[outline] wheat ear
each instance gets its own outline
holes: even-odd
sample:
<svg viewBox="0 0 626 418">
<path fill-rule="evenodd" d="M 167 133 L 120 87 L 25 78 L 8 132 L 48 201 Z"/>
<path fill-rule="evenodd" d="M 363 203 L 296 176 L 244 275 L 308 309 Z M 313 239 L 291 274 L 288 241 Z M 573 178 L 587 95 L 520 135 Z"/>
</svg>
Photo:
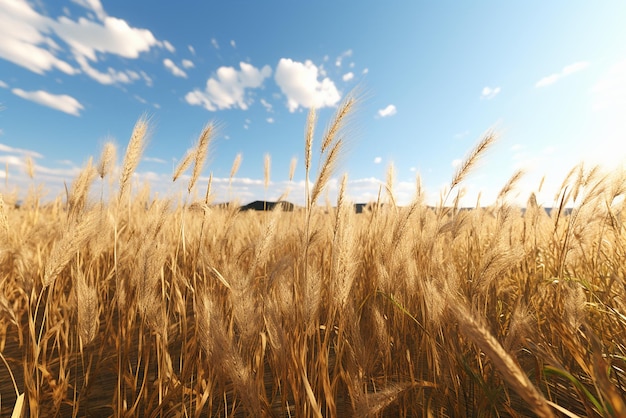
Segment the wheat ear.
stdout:
<svg viewBox="0 0 626 418">
<path fill-rule="evenodd" d="M 554 417 L 553 411 L 550 408 L 545 398 L 530 381 L 528 377 L 520 368 L 514 360 L 504 349 L 493 335 L 481 324 L 476 319 L 460 301 L 451 301 L 446 306 L 450 309 L 459 323 L 459 327 L 469 339 L 471 339 L 493 362 L 504 378 L 514 389 L 529 405 L 539 417 Z"/>
<path fill-rule="evenodd" d="M 97 167 L 97 171 L 100 178 L 102 179 L 110 173 L 112 172 L 116 157 L 117 149 L 116 145 L 112 142 L 107 142 L 104 146 L 102 151 L 100 157 Z"/>
<path fill-rule="evenodd" d="M 194 186 L 203 168 L 204 163 L 208 154 L 208 148 L 213 135 L 212 134 L 215 127 L 211 124 L 207 124 L 204 128 L 198 140 L 196 148 L 194 154 L 194 164 L 191 177 L 189 182 L 188 189 L 188 193 L 190 193 Z"/>
<path fill-rule="evenodd" d="M 147 136 L 149 127 L 147 117 L 142 115 L 135 125 L 129 143 L 127 147 L 122 167 L 120 179 L 119 200 L 123 197 L 128 186 L 129 181 L 133 173 L 136 169 L 140 161 L 143 152 L 145 148 L 145 140 Z"/>
<path fill-rule="evenodd" d="M 9 230 L 9 225 L 5 205 L 2 194 L 0 194 L 0 224 L 5 231 L 8 236 Z"/>
<path fill-rule="evenodd" d="M 456 171 L 450 186 L 450 190 L 454 188 L 466 178 L 477 163 L 481 155 L 496 141 L 497 137 L 496 133 L 492 130 L 489 130 L 483 137 L 479 143 L 472 150 L 460 165 Z"/>
<path fill-rule="evenodd" d="M 174 171 L 172 178 L 172 181 L 175 182 L 188 168 L 193 160 L 194 154 L 193 150 L 188 150 L 187 152 Z"/>
</svg>

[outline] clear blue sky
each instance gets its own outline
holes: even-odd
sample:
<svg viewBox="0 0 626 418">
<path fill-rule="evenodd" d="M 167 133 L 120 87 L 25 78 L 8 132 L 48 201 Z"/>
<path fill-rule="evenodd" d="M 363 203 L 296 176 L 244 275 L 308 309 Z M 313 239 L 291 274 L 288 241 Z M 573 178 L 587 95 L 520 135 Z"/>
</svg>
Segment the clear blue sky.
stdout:
<svg viewBox="0 0 626 418">
<path fill-rule="evenodd" d="M 354 202 L 374 199 L 390 162 L 396 166 L 398 199 L 402 204 L 411 200 L 418 171 L 432 203 L 454 172 L 454 167 L 489 128 L 496 126 L 502 137 L 467 183 L 467 204 L 472 204 L 481 189 L 486 205 L 518 167 L 529 170 L 520 185 L 520 203 L 537 187 L 542 176 L 547 175 L 541 202 L 550 207 L 553 196 L 568 170 L 582 159 L 613 166 L 624 164 L 626 144 L 626 1 L 549 1 L 514 2 L 492 1 L 245 1 L 73 0 L 53 1 L 0 0 L 0 179 L 8 166 L 9 178 L 0 185 L 0 193 L 28 187 L 23 161 L 28 154 L 35 160 L 35 184 L 43 184 L 51 199 L 63 190 L 91 154 L 97 159 L 102 144 L 112 138 L 117 144 L 120 163 L 134 123 L 143 113 L 149 114 L 154 130 L 136 181 L 151 179 L 153 191 L 171 192 L 172 165 L 186 153 L 207 121 L 220 125 L 202 180 L 214 173 L 216 200 L 227 200 L 227 179 L 235 156 L 241 152 L 244 160 L 233 184 L 233 193 L 243 201 L 277 197 L 286 189 L 291 158 L 299 159 L 289 201 L 303 202 L 303 132 L 308 108 L 319 108 L 318 139 L 341 99 L 356 87 L 362 99 L 349 127 L 349 149 L 339 171 L 349 173 L 349 192 Z M 272 156 L 271 184 L 266 194 L 263 187 L 263 162 L 266 152 Z M 337 183 L 332 181 L 327 192 L 334 199 Z"/>
</svg>

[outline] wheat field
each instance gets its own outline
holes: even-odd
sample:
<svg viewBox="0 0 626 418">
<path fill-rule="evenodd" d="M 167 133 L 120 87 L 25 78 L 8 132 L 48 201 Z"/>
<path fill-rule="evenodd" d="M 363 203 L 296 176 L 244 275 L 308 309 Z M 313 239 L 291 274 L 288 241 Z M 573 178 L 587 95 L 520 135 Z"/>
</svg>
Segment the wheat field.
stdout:
<svg viewBox="0 0 626 418">
<path fill-rule="evenodd" d="M 240 211 L 237 205 L 211 205 L 211 182 L 199 184 L 214 128 L 209 124 L 172 175 L 175 182 L 188 181 L 183 198 L 153 198 L 149 190 L 133 190 L 132 179 L 144 148 L 149 121 L 142 117 L 136 124 L 119 168 L 114 144 L 106 144 L 97 162 L 90 160 L 65 194 L 53 202 L 42 202 L 37 188 L 32 188 L 18 209 L 13 194 L 0 195 L 0 416 L 291 417 L 427 417 L 626 416 L 626 277 L 625 174 L 577 165 L 566 177 L 550 211 L 538 205 L 532 193 L 523 209 L 508 202 L 521 171 L 504 184 L 495 204 L 470 210 L 458 207 L 464 180 L 496 136 L 488 131 L 459 167 L 437 205 L 427 205 L 419 184 L 412 204 L 401 207 L 395 204 L 392 172 L 379 200 L 357 215 L 347 197 L 345 175 L 333 206 L 316 205 L 330 178 L 336 177 L 343 146 L 342 128 L 355 102 L 350 98 L 342 104 L 319 142 L 320 168 L 311 167 L 316 120 L 314 110 L 308 117 L 304 142 L 306 178 L 311 178 L 303 207 L 287 211 L 277 204 L 271 212 Z M 231 171 L 232 178 L 242 160 L 238 156 Z M 266 180 L 271 161 L 266 156 Z"/>
</svg>

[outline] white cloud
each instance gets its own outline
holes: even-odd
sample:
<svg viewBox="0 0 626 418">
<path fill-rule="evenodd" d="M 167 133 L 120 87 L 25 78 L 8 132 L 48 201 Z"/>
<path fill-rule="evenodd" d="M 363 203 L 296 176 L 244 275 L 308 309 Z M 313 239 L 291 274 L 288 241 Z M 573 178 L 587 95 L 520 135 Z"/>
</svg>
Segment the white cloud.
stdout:
<svg viewBox="0 0 626 418">
<path fill-rule="evenodd" d="M 383 117 L 388 117 L 396 114 L 397 112 L 395 105 L 391 104 L 389 105 L 383 109 L 378 110 L 378 116 Z"/>
<path fill-rule="evenodd" d="M 232 67 L 220 67 L 216 73 L 216 77 L 212 77 L 207 80 L 206 87 L 204 91 L 196 89 L 185 96 L 185 100 L 191 105 L 199 105 L 204 107 L 210 111 L 215 111 L 219 109 L 229 109 L 234 107 L 246 110 L 252 101 L 246 94 L 246 89 L 252 89 L 261 87 L 264 80 L 271 75 L 272 71 L 268 65 L 259 70 L 252 65 L 241 61 L 239 71 Z"/>
<path fill-rule="evenodd" d="M 362 72 L 363 75 L 367 74 L 369 71 L 369 69 L 368 68 L 364 68 Z"/>
<path fill-rule="evenodd" d="M 55 56 L 53 52 L 47 49 L 46 45 L 55 52 L 52 39 L 47 35 L 52 20 L 39 14 L 24 0 L 16 0 L 11 2 L 4 1 L 0 2 L 0 50 L 1 57 L 38 74 L 42 74 L 55 68 L 67 74 L 73 74 L 77 71 L 65 61 Z"/>
<path fill-rule="evenodd" d="M 74 98 L 68 95 L 57 95 L 41 90 L 30 92 L 28 92 L 18 88 L 15 88 L 11 91 L 16 95 L 22 98 L 63 112 L 69 114 L 76 116 L 80 116 L 80 110 L 84 109 L 81 103 Z"/>
<path fill-rule="evenodd" d="M 320 81 L 318 78 L 319 70 L 309 59 L 303 63 L 286 58 L 281 58 L 278 64 L 275 75 L 275 80 L 284 95 L 287 96 L 287 105 L 290 112 L 297 110 L 300 106 L 308 108 L 313 107 L 320 108 L 335 105 L 340 99 L 340 95 L 334 83 L 328 77 L 324 78 Z"/>
<path fill-rule="evenodd" d="M 589 62 L 581 61 L 565 66 L 561 71 L 542 78 L 535 84 L 535 87 L 544 87 L 553 84 L 563 77 L 570 75 L 585 69 L 589 66 Z"/>
<path fill-rule="evenodd" d="M 273 111 L 273 107 L 272 104 L 271 104 L 264 99 L 263 98 L 259 101 L 268 112 L 272 112 Z"/>
<path fill-rule="evenodd" d="M 106 14 L 99 0 L 73 0 L 93 13 L 92 18 L 80 17 L 75 21 L 66 16 L 60 16 L 56 20 L 39 13 L 25 0 L 0 1 L 0 57 L 41 75 L 55 69 L 70 75 L 77 75 L 80 71 L 60 56 L 70 56 L 78 63 L 83 72 L 100 82 L 107 84 L 118 82 L 131 82 L 136 79 L 130 71 L 107 69 L 106 72 L 93 68 L 91 63 L 99 62 L 105 58 L 101 54 L 110 54 L 133 59 L 138 57 L 140 53 L 148 51 L 153 47 L 168 47 L 169 43 L 158 41 L 149 30 L 131 27 L 126 21 Z M 65 45 L 59 44 L 57 40 L 62 41 Z"/>
<path fill-rule="evenodd" d="M 176 49 L 175 48 L 169 41 L 165 40 L 164 42 L 163 40 L 163 46 L 171 53 L 175 53 Z"/>
<path fill-rule="evenodd" d="M 274 123 L 274 118 L 270 118 L 272 117 L 268 118 L 267 117 L 266 121 L 271 124 Z"/>
<path fill-rule="evenodd" d="M 183 59 L 182 62 L 182 66 L 187 69 L 193 68 L 195 67 L 194 63 L 190 60 L 186 59 Z"/>
<path fill-rule="evenodd" d="M 382 162 L 382 158 L 380 157 L 375 157 L 373 161 L 375 165 L 376 164 L 380 164 Z"/>
<path fill-rule="evenodd" d="M 352 80 L 354 78 L 354 74 L 352 72 L 348 72 L 342 76 L 343 81 L 347 81 L 345 82 Z"/>
<path fill-rule="evenodd" d="M 236 48 L 236 43 L 233 39 L 232 41 L 231 39 L 230 44 L 232 48 Z"/>
<path fill-rule="evenodd" d="M 189 50 L 191 54 L 195 56 L 196 54 L 195 48 L 191 45 L 188 45 L 188 50 Z"/>
<path fill-rule="evenodd" d="M 347 57 L 353 56 L 352 55 L 353 51 L 350 49 L 348 49 L 338 56 L 335 61 L 335 65 L 338 67 L 341 67 L 343 59 Z"/>
<path fill-rule="evenodd" d="M 171 59 L 167 58 L 163 60 L 163 64 L 167 70 L 169 70 L 174 76 L 183 78 L 187 78 L 187 74 L 174 63 Z"/>
<path fill-rule="evenodd" d="M 494 97 L 500 93 L 501 89 L 500 87 L 496 87 L 494 88 L 487 86 L 482 89 L 480 98 L 483 99 L 489 100 L 494 98 Z"/>
<path fill-rule="evenodd" d="M 219 49 L 219 45 L 218 41 L 214 38 L 212 38 L 211 41 L 212 46 L 216 49 Z"/>
<path fill-rule="evenodd" d="M 451 165 L 453 168 L 457 168 L 462 163 L 462 159 L 454 159 L 453 161 L 452 159 Z"/>
<path fill-rule="evenodd" d="M 7 85 L 4 81 L 0 80 L 0 88 L 7 88 L 9 87 L 8 84 Z"/>
<path fill-rule="evenodd" d="M 147 100 L 145 100 L 145 99 L 138 95 L 134 95 L 133 97 L 138 101 L 143 104 L 147 104 Z"/>
</svg>

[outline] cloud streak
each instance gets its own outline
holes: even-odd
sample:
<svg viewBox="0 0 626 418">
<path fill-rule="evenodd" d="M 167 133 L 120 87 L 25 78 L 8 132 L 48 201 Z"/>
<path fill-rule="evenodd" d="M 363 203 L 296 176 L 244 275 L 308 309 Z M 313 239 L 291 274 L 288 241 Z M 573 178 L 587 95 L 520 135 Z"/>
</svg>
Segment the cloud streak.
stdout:
<svg viewBox="0 0 626 418">
<path fill-rule="evenodd" d="M 501 88 L 500 87 L 496 87 L 492 88 L 492 87 L 487 86 L 482 89 L 480 98 L 482 99 L 489 100 L 493 99 L 496 96 L 501 92 Z"/>
<path fill-rule="evenodd" d="M 589 66 L 589 63 L 585 61 L 580 61 L 582 62 L 577 62 L 564 67 L 560 72 L 549 75 L 542 78 L 536 82 L 535 87 L 539 88 L 548 86 L 553 84 L 565 77 L 585 69 Z"/>
<path fill-rule="evenodd" d="M 76 99 L 68 95 L 56 95 L 42 90 L 32 91 L 25 91 L 18 88 L 13 88 L 12 93 L 22 98 L 53 109 L 75 116 L 80 116 L 80 111 L 84 109 L 83 105 Z"/>
<path fill-rule="evenodd" d="M 183 78 L 187 78 L 187 76 L 186 72 L 177 66 L 171 59 L 167 58 L 163 60 L 163 64 L 165 68 L 175 76 L 178 77 Z"/>
</svg>

